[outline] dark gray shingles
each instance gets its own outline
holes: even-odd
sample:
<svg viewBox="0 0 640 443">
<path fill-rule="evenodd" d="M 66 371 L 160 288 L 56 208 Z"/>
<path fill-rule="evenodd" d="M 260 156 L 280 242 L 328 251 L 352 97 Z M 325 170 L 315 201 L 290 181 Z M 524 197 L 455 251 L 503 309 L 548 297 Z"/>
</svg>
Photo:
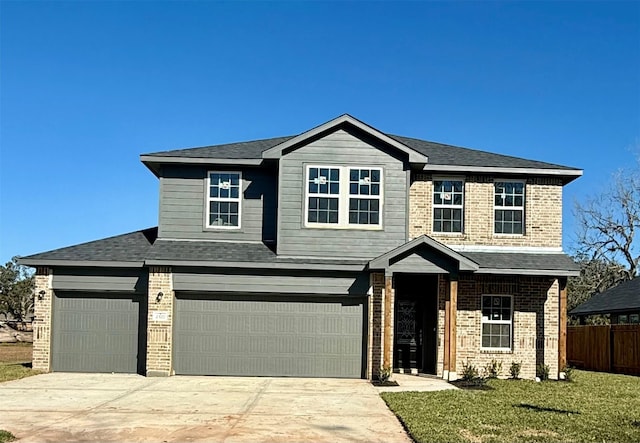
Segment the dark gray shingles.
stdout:
<svg viewBox="0 0 640 443">
<path fill-rule="evenodd" d="M 585 315 L 624 311 L 625 310 L 640 310 L 640 277 L 633 280 L 624 282 L 615 287 L 598 294 L 593 295 L 590 299 L 586 301 L 568 313 L 572 315 Z"/>
<path fill-rule="evenodd" d="M 157 228 L 151 228 L 143 230 L 89 242 L 23 257 L 20 259 L 23 263 L 28 264 L 33 261 L 40 260 L 83 261 L 127 261 L 131 262 L 144 261 L 151 246 L 156 239 L 157 235 Z"/>
<path fill-rule="evenodd" d="M 463 252 L 462 254 L 479 264 L 481 268 L 490 269 L 537 270 L 560 271 L 578 271 L 579 267 L 570 257 L 562 253 L 547 253 L 543 254 L 523 253 L 474 252 Z"/>
<path fill-rule="evenodd" d="M 538 161 L 525 159 L 467 148 L 393 135 L 388 136 L 429 157 L 429 164 L 434 165 L 523 168 L 577 170 L 576 168 L 569 167 Z M 175 150 L 145 154 L 145 156 L 192 158 L 230 159 L 262 159 L 262 152 L 290 139 L 295 136 L 288 136 L 268 139 L 227 144 Z"/>
<path fill-rule="evenodd" d="M 220 242 L 186 241 L 158 240 L 151 249 L 147 256 L 147 260 L 188 261 L 214 261 L 245 262 L 271 262 L 275 260 L 276 254 L 265 245 L 261 243 L 242 243 Z"/>
</svg>

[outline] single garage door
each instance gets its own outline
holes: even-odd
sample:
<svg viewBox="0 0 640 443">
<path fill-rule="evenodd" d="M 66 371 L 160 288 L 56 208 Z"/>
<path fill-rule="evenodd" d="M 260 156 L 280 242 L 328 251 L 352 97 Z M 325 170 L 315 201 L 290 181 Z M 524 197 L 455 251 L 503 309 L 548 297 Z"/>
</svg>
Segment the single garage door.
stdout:
<svg viewBox="0 0 640 443">
<path fill-rule="evenodd" d="M 176 303 L 176 316 L 174 326 L 174 367 L 177 374 L 206 375 L 280 376 L 361 378 L 364 374 L 364 348 L 366 336 L 364 332 L 365 299 L 277 296 L 260 297 L 252 296 L 177 296 Z"/>
<path fill-rule="evenodd" d="M 100 294 L 56 293 L 53 312 L 52 367 L 53 371 L 140 373 L 144 370 L 146 347 L 141 341 L 140 328 L 141 305 L 145 296 L 126 294 Z"/>
</svg>

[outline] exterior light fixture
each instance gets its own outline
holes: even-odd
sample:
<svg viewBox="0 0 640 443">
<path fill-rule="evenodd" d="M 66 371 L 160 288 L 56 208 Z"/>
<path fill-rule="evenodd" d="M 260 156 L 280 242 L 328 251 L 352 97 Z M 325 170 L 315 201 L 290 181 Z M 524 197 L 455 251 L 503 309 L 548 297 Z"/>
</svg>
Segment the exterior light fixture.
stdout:
<svg viewBox="0 0 640 443">
<path fill-rule="evenodd" d="M 156 302 L 159 303 L 162 299 L 164 295 L 163 292 L 158 292 L 157 296 L 156 297 Z"/>
<path fill-rule="evenodd" d="M 43 299 L 46 294 L 47 293 L 43 290 L 41 290 L 40 292 L 39 290 L 38 296 L 38 300 L 43 300 Z"/>
</svg>

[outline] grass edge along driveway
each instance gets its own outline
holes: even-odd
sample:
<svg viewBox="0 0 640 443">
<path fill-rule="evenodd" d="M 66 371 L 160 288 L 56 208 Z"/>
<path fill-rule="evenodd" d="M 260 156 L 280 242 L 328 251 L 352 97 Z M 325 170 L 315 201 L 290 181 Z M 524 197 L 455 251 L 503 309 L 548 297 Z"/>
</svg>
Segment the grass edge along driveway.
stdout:
<svg viewBox="0 0 640 443">
<path fill-rule="evenodd" d="M 573 371 L 573 381 L 547 381 L 539 383 L 528 380 L 489 380 L 486 390 L 463 389 L 434 392 L 415 392 L 381 393 L 383 398 L 389 407 L 398 417 L 416 442 L 569 442 L 599 441 L 603 442 L 640 442 L 640 377 L 581 371 Z"/>
</svg>

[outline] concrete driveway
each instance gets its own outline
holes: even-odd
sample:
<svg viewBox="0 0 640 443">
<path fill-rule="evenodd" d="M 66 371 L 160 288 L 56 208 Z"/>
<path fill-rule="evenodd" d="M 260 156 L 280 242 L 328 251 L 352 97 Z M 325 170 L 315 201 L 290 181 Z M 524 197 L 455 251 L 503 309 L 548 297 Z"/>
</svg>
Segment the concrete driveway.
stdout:
<svg viewBox="0 0 640 443">
<path fill-rule="evenodd" d="M 10 431 L 22 442 L 98 441 L 137 442 L 398 442 L 412 442 L 394 415 L 389 411 L 374 387 L 363 380 L 237 377 L 191 377 L 147 378 L 136 375 L 50 373 L 0 384 L 0 428 Z"/>
</svg>

